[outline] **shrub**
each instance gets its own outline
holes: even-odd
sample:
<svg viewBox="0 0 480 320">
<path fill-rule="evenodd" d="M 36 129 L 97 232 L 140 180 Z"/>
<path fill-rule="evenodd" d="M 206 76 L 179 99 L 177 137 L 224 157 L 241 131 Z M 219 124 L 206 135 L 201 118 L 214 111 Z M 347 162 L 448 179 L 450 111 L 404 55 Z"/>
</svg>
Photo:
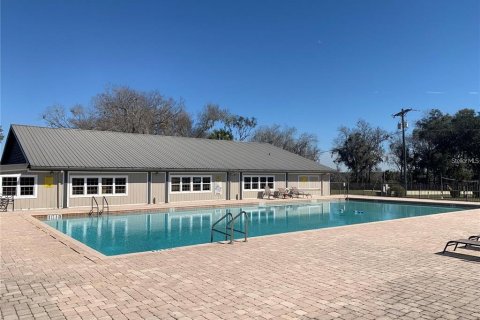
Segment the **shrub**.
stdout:
<svg viewBox="0 0 480 320">
<path fill-rule="evenodd" d="M 392 185 L 389 190 L 389 195 L 392 196 L 401 197 L 405 197 L 406 193 L 404 187 L 403 187 L 400 185 Z"/>
<path fill-rule="evenodd" d="M 460 191 L 458 190 L 450 190 L 450 194 L 451 198 L 459 198 L 460 196 Z"/>
</svg>

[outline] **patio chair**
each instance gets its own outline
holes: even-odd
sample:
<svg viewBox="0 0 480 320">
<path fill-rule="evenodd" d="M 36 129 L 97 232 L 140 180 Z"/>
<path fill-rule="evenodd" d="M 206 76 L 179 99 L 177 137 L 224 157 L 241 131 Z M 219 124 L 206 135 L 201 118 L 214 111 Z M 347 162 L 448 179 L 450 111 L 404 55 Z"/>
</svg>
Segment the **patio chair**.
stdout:
<svg viewBox="0 0 480 320">
<path fill-rule="evenodd" d="M 473 235 L 469 237 L 468 240 L 471 240 L 480 241 L 480 235 Z"/>
<path fill-rule="evenodd" d="M 267 196 L 267 199 L 271 199 L 269 198 L 274 197 L 274 192 L 269 188 L 271 187 L 266 186 L 264 190 L 262 198 L 265 198 L 263 197 Z"/>
<path fill-rule="evenodd" d="M 300 196 L 305 197 L 311 197 L 313 196 L 309 193 L 303 192 L 305 191 L 301 191 L 296 187 L 292 187 L 291 192 L 292 193 L 292 197 L 296 197 L 299 198 Z"/>
<path fill-rule="evenodd" d="M 480 241 L 472 240 L 470 240 L 471 236 L 469 239 L 464 239 L 452 240 L 448 241 L 442 253 L 445 253 L 448 247 L 451 246 L 455 246 L 453 251 L 455 251 L 460 243 L 461 244 L 465 245 L 465 247 L 470 247 L 468 246 L 475 247 L 479 247 L 480 249 Z M 472 236 L 475 237 L 477 236 Z"/>
<path fill-rule="evenodd" d="M 0 199 L 0 211 L 4 211 L 5 213 L 8 209 L 8 205 L 9 206 L 11 202 L 13 207 L 14 205 L 14 200 L 13 196 L 1 196 Z"/>
<path fill-rule="evenodd" d="M 290 196 L 290 193 L 288 189 L 284 188 L 278 188 L 278 190 L 279 196 L 280 196 L 285 199 Z"/>
</svg>

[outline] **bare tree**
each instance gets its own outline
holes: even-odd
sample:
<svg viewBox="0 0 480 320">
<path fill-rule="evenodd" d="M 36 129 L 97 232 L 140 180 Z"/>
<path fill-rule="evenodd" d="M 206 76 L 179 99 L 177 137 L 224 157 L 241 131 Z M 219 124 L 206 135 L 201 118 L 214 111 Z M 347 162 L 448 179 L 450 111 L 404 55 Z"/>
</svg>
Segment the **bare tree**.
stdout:
<svg viewBox="0 0 480 320">
<path fill-rule="evenodd" d="M 319 161 L 320 151 L 318 147 L 318 142 L 317 137 L 313 134 L 303 133 L 298 136 L 296 128 L 292 127 L 281 127 L 280 125 L 274 124 L 275 125 L 261 127 L 256 130 L 253 134 L 251 141 L 262 142 L 271 144 L 275 146 L 305 157 L 314 161 Z"/>
<path fill-rule="evenodd" d="M 219 105 L 215 104 L 207 104 L 203 109 L 198 115 L 197 120 L 193 129 L 192 134 L 193 137 L 202 138 L 206 138 L 210 134 L 210 130 L 214 128 L 219 122 L 224 123 L 228 117 L 229 113 L 226 109 L 222 109 Z"/>
<path fill-rule="evenodd" d="M 156 91 L 146 92 L 137 91 L 127 87 L 112 87 L 92 99 L 92 107 L 87 109 L 80 105 L 73 106 L 67 113 L 63 106 L 56 105 L 49 108 L 41 115 L 50 127 L 92 129 L 136 133 L 190 136 L 192 129 L 192 121 L 190 116 L 185 110 L 183 100 L 177 101 L 171 98 L 165 98 Z"/>
<path fill-rule="evenodd" d="M 251 135 L 252 131 L 256 126 L 257 122 L 256 118 L 252 117 L 251 118 L 238 115 L 229 115 L 225 120 L 225 127 L 232 133 L 236 140 L 243 141 L 247 139 Z"/>
<path fill-rule="evenodd" d="M 69 109 L 68 114 L 65 110 L 65 107 L 58 105 L 53 106 L 49 107 L 42 113 L 42 117 L 44 121 L 46 121 L 47 125 L 51 127 L 62 128 L 71 128 L 92 129 L 96 129 L 96 120 L 91 113 L 86 111 L 84 107 L 80 105 L 75 105 Z"/>
<path fill-rule="evenodd" d="M 66 111 L 67 109 L 60 105 L 55 105 L 46 109 L 42 116 L 49 126 L 63 128 L 76 128 L 149 134 L 196 137 L 200 138 L 219 137 L 230 137 L 241 141 L 247 139 L 256 125 L 256 119 L 232 114 L 226 109 L 216 104 L 206 104 L 194 121 L 191 114 L 187 112 L 183 100 L 176 100 L 172 98 L 166 98 L 157 91 L 144 92 L 125 87 L 108 87 L 104 92 L 97 95 L 92 99 L 92 104 L 90 108 L 86 108 L 80 105 L 76 105 Z"/>
</svg>

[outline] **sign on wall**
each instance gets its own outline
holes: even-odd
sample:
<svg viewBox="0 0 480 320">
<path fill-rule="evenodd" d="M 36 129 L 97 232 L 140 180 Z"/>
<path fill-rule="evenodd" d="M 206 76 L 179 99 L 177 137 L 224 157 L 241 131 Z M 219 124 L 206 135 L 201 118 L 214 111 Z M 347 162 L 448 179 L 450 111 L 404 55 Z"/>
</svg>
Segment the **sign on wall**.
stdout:
<svg viewBox="0 0 480 320">
<path fill-rule="evenodd" d="M 52 188 L 54 183 L 54 177 L 52 176 L 45 176 L 44 180 L 44 184 L 45 188 Z"/>
<path fill-rule="evenodd" d="M 214 189 L 216 195 L 222 194 L 222 187 L 221 183 L 216 183 Z"/>
</svg>

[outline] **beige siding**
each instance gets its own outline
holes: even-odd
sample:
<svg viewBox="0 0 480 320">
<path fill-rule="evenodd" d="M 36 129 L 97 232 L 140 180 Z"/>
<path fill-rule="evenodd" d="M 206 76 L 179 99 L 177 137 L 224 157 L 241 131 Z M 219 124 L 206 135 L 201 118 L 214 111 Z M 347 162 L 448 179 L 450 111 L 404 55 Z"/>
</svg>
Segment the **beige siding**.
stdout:
<svg viewBox="0 0 480 320">
<path fill-rule="evenodd" d="M 207 173 L 203 172 L 189 173 L 174 172 L 176 173 L 170 173 L 170 177 L 177 175 L 183 175 L 194 176 L 195 174 L 202 175 L 212 175 L 212 184 L 210 192 L 198 192 L 172 193 L 169 186 L 169 202 L 193 201 L 210 200 L 226 200 L 226 178 L 227 174 L 225 172 Z M 217 183 L 221 188 L 221 194 L 215 194 L 215 190 Z"/>
<path fill-rule="evenodd" d="M 61 183 L 61 174 L 57 172 L 52 173 L 48 172 L 18 171 L 20 172 L 6 172 L 1 174 L 7 175 L 10 174 L 18 174 L 32 176 L 37 176 L 37 193 L 35 198 L 27 198 L 15 197 L 15 210 L 42 209 L 46 209 L 57 208 L 58 203 L 57 202 L 58 187 L 59 177 Z M 53 184 L 49 186 L 45 185 L 45 177 L 53 177 Z M 8 208 L 11 210 L 12 206 Z"/>
<path fill-rule="evenodd" d="M 318 173 L 296 174 L 290 173 L 289 176 L 289 184 L 288 182 L 289 187 L 297 187 L 299 190 L 307 192 L 313 195 L 319 196 L 323 195 L 323 193 L 322 189 L 324 186 L 323 180 L 323 175 Z M 318 176 L 318 181 L 310 183 L 310 184 L 309 188 L 306 188 L 299 183 L 299 177 L 302 176 Z"/>
<path fill-rule="evenodd" d="M 322 176 L 322 181 L 323 195 L 325 196 L 329 196 L 330 194 L 330 175 L 326 174 L 325 174 L 323 175 Z"/>
<path fill-rule="evenodd" d="M 240 174 L 236 172 L 232 173 L 230 173 L 230 199 L 233 200 L 239 200 L 240 198 Z"/>
<path fill-rule="evenodd" d="M 268 176 L 272 176 L 272 174 L 275 178 L 275 190 L 278 190 L 278 188 L 285 188 L 286 186 L 285 177 L 285 173 L 243 173 L 244 176 L 249 175 Z M 246 199 L 261 198 L 263 194 L 263 190 L 255 191 L 253 191 L 243 190 L 243 199 Z M 242 183 L 243 185 L 243 180 Z"/>
<path fill-rule="evenodd" d="M 110 206 L 129 204 L 147 204 L 147 187 L 148 181 L 146 172 L 130 173 L 119 172 L 115 173 L 92 172 L 88 173 L 82 173 L 70 172 L 69 177 L 69 188 L 68 192 L 69 202 L 69 207 L 76 207 L 91 206 L 91 196 L 79 197 L 72 197 L 71 195 L 70 176 L 127 176 L 127 195 L 123 196 L 105 196 Z M 101 196 L 97 196 L 97 200 L 100 203 Z"/>
<path fill-rule="evenodd" d="M 157 204 L 161 203 L 165 203 L 165 185 L 166 187 L 165 180 L 166 176 L 165 172 L 157 172 L 159 173 L 152 172 L 152 203 L 156 203 Z"/>
</svg>

